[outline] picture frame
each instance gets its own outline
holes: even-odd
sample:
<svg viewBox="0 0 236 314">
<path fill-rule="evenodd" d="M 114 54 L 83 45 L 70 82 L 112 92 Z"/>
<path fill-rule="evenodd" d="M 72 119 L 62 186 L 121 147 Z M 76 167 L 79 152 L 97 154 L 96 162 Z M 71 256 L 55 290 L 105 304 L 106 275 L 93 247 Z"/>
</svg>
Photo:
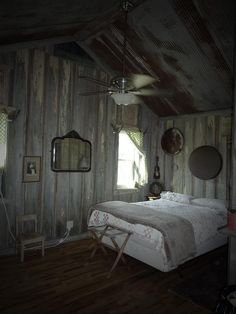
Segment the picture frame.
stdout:
<svg viewBox="0 0 236 314">
<path fill-rule="evenodd" d="M 39 156 L 24 156 L 23 159 L 23 182 L 29 183 L 30 182 L 36 182 L 40 181 L 41 171 L 41 157 Z"/>
</svg>

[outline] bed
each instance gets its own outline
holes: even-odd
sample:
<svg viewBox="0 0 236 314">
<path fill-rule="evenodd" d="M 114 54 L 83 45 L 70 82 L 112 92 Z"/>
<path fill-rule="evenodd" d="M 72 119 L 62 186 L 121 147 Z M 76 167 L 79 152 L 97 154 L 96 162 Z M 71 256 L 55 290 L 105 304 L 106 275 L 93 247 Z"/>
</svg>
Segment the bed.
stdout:
<svg viewBox="0 0 236 314">
<path fill-rule="evenodd" d="M 185 262 L 193 258 L 215 249 L 227 243 L 227 237 L 219 232 L 218 228 L 227 224 L 227 210 L 224 201 L 216 199 L 202 198 L 195 198 L 189 195 L 171 192 L 161 192 L 161 199 L 135 203 L 129 203 L 118 201 L 113 201 L 97 204 L 91 207 L 88 216 L 88 227 L 109 224 L 132 231 L 132 235 L 123 252 L 161 271 L 166 272 L 176 268 Z M 122 236 L 116 238 L 119 245 L 123 240 Z M 109 246 L 109 239 L 104 237 L 103 242 Z"/>
</svg>

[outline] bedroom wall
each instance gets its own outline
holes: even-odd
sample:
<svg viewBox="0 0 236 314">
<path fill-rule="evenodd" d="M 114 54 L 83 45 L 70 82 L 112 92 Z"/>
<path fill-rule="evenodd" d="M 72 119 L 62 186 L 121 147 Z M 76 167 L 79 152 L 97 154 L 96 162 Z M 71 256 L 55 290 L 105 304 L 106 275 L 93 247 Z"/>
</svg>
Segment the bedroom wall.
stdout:
<svg viewBox="0 0 236 314">
<path fill-rule="evenodd" d="M 229 187 L 230 164 L 231 152 L 231 115 L 230 111 L 220 111 L 216 113 L 197 114 L 193 115 L 180 116 L 176 118 L 170 118 L 160 119 L 159 124 L 158 151 L 161 174 L 160 182 L 162 182 L 166 190 L 171 190 L 176 192 L 190 194 L 199 197 L 204 197 L 224 199 L 228 199 Z M 207 180 L 201 180 L 193 176 L 190 171 L 188 165 L 188 160 L 190 155 L 193 150 L 202 145 L 211 145 L 217 148 L 221 154 L 223 161 L 223 166 L 221 171 L 215 179 Z M 165 130 L 172 127 L 176 127 L 181 131 L 184 137 L 184 143 L 183 150 L 178 154 L 173 156 L 164 153 L 161 147 L 161 138 Z"/>
<path fill-rule="evenodd" d="M 236 81 L 234 78 L 233 95 L 233 126 L 232 135 L 233 133 L 232 140 L 232 168 L 231 187 L 231 199 L 230 208 L 235 210 L 236 208 L 236 122 Z M 234 77 L 236 77 L 236 53 L 234 53 Z M 236 45 L 236 38 L 234 42 Z"/>
<path fill-rule="evenodd" d="M 78 78 L 78 75 L 86 75 L 105 80 L 108 76 L 93 66 L 61 59 L 41 50 L 20 50 L 0 55 L 0 63 L 10 65 L 9 96 L 9 104 L 21 110 L 20 114 L 13 122 L 9 122 L 8 150 L 6 176 L 5 199 L 12 229 L 15 230 L 15 214 L 34 213 L 38 214 L 40 230 L 46 233 L 48 239 L 56 239 L 65 233 L 66 220 L 74 220 L 73 236 L 81 235 L 86 229 L 86 222 L 87 210 L 92 204 L 108 200 L 118 199 L 126 201 L 140 201 L 144 199 L 148 185 L 142 189 L 123 192 L 115 190 L 117 150 L 118 135 L 112 132 L 111 123 L 115 118 L 117 107 L 110 98 L 105 96 L 87 97 L 79 96 L 77 92 L 94 89 L 94 85 Z M 92 170 L 88 173 L 55 173 L 50 170 L 50 159 L 51 141 L 53 137 L 63 135 L 72 129 L 76 130 L 80 136 L 92 142 Z M 141 128 L 147 131 L 144 137 L 144 144 L 147 155 L 147 163 L 151 180 L 153 171 L 157 147 L 157 137 L 158 131 L 157 118 L 147 107 L 142 107 L 141 122 Z M 41 177 L 39 182 L 29 183 L 22 183 L 22 176 L 23 156 L 41 156 Z M 14 245 L 7 230 L 6 219 L 2 204 L 0 207 L 0 250 L 5 249 Z"/>
</svg>

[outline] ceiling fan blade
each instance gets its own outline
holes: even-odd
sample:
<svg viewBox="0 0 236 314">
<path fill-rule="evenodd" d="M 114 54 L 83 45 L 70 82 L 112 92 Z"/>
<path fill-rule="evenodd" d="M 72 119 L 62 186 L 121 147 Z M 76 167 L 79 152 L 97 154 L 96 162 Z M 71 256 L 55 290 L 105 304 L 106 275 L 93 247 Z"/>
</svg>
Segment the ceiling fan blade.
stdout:
<svg viewBox="0 0 236 314">
<path fill-rule="evenodd" d="M 86 80 L 102 86 L 109 87 L 110 85 L 110 83 L 109 83 L 95 79 L 95 78 L 84 76 L 78 76 L 78 78 L 84 79 Z"/>
<path fill-rule="evenodd" d="M 151 89 L 143 88 L 141 89 L 140 89 L 132 91 L 132 93 L 136 95 L 147 96 L 156 96 L 158 95 L 158 91 L 154 89 Z"/>
<path fill-rule="evenodd" d="M 164 97 L 171 96 L 172 94 L 172 92 L 170 91 L 154 89 L 142 88 L 141 89 L 133 91 L 134 94 L 142 96 L 159 96 Z"/>
<path fill-rule="evenodd" d="M 78 95 L 83 96 L 89 96 L 103 94 L 109 94 L 109 91 L 107 90 L 101 91 L 97 90 L 99 91 L 94 91 L 82 92 L 78 92 Z"/>
<path fill-rule="evenodd" d="M 132 74 L 131 76 L 132 84 L 136 90 L 137 89 L 138 89 L 151 84 L 159 80 L 158 78 L 154 78 L 148 75 L 142 74 Z"/>
</svg>

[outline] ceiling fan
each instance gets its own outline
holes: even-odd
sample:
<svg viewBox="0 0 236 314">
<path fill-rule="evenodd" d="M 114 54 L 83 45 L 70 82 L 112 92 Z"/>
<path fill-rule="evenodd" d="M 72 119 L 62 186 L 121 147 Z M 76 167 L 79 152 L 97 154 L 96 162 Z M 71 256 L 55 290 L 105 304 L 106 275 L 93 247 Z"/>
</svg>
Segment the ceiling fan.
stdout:
<svg viewBox="0 0 236 314">
<path fill-rule="evenodd" d="M 122 65 L 122 75 L 120 76 L 113 77 L 109 83 L 97 80 L 91 77 L 79 76 L 79 78 L 85 79 L 101 86 L 106 87 L 106 90 L 91 91 L 79 93 L 79 95 L 84 96 L 96 95 L 101 94 L 109 94 L 114 100 L 116 104 L 121 105 L 138 104 L 142 102 L 141 98 L 138 96 L 150 96 L 159 95 L 160 97 L 160 92 L 152 88 L 143 88 L 152 84 L 157 81 L 159 81 L 159 79 L 146 74 L 134 74 L 127 76 L 125 67 L 126 65 L 126 56 L 127 34 L 128 11 L 134 6 L 130 1 L 123 1 L 122 4 L 122 10 L 124 14 L 125 23 L 123 44 Z"/>
</svg>

